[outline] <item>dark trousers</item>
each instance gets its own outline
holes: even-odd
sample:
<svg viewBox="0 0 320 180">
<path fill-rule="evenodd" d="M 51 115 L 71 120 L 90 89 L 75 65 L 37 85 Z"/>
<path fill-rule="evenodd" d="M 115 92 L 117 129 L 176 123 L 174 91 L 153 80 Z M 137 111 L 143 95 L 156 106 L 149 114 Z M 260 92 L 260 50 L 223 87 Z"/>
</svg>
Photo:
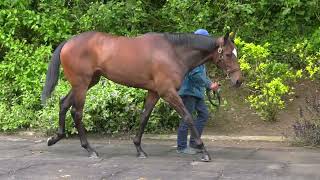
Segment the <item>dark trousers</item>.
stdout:
<svg viewBox="0 0 320 180">
<path fill-rule="evenodd" d="M 196 111 L 196 118 L 194 119 L 194 123 L 201 137 L 201 135 L 204 127 L 209 117 L 209 114 L 207 106 L 205 103 L 204 99 L 199 98 L 192 96 L 181 96 L 182 100 L 188 111 L 192 114 Z M 187 147 L 187 142 L 188 130 L 189 128 L 187 124 L 184 120 L 181 120 L 180 123 L 178 130 L 177 141 L 177 149 L 181 150 Z M 195 142 L 194 137 L 191 137 L 190 140 L 189 144 L 191 147 L 195 147 Z"/>
</svg>

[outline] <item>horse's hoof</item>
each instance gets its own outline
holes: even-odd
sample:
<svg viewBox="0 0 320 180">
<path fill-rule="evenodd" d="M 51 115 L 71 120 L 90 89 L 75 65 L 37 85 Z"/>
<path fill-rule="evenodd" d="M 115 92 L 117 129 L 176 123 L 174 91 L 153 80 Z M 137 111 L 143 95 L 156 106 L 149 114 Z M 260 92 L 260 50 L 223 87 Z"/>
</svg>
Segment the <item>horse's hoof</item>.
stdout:
<svg viewBox="0 0 320 180">
<path fill-rule="evenodd" d="M 47 140 L 47 145 L 49 146 L 53 146 L 51 145 L 55 144 L 54 137 L 49 137 Z"/>
<path fill-rule="evenodd" d="M 92 152 L 89 156 L 89 158 L 95 159 L 99 158 L 99 156 L 97 152 Z"/>
<path fill-rule="evenodd" d="M 203 154 L 201 158 L 201 161 L 204 162 L 210 162 L 211 161 L 211 157 L 207 154 Z"/>
</svg>

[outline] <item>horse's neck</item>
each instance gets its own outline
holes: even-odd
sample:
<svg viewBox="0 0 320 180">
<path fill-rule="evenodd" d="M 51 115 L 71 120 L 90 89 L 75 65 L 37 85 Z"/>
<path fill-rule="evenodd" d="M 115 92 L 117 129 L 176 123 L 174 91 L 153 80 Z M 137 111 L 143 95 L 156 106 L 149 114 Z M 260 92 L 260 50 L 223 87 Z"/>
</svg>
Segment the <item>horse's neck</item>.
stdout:
<svg viewBox="0 0 320 180">
<path fill-rule="evenodd" d="M 185 49 L 180 49 L 179 51 L 178 49 L 180 56 L 180 60 L 183 65 L 185 73 L 202 64 L 207 63 L 205 62 L 209 59 L 207 58 L 209 54 L 210 53 L 197 50 L 190 50 L 192 51 Z"/>
<path fill-rule="evenodd" d="M 169 34 L 165 33 L 163 35 L 165 39 L 175 46 L 177 53 L 180 57 L 180 63 L 183 68 L 184 66 L 184 72 L 187 72 L 192 69 L 200 65 L 205 63 L 209 54 L 214 48 L 216 46 L 214 38 L 206 36 L 191 34 Z"/>
</svg>

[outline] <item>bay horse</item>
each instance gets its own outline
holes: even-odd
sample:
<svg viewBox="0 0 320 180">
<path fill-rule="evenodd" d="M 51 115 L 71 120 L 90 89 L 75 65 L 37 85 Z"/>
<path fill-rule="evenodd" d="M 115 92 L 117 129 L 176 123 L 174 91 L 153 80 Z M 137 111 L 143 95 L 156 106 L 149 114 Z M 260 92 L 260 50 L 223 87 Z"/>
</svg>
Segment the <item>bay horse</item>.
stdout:
<svg viewBox="0 0 320 180">
<path fill-rule="evenodd" d="M 98 153 L 91 146 L 86 138 L 85 131 L 82 121 L 83 111 L 87 91 L 99 81 L 102 76 L 114 82 L 131 87 L 144 89 L 148 91 L 140 118 L 140 126 L 133 141 L 137 151 L 137 156 L 141 158 L 147 157 L 141 146 L 141 139 L 146 125 L 150 115 L 154 107 L 160 98 L 164 99 L 188 124 L 191 130 L 191 134 L 196 140 L 197 147 L 202 150 L 202 161 L 210 161 L 211 158 L 205 147 L 193 122 L 193 118 L 186 108 L 177 92 L 178 91 L 186 73 L 197 66 L 202 64 L 210 60 L 226 73 L 230 78 L 233 85 L 239 87 L 242 81 L 242 76 L 239 64 L 237 58 L 236 48 L 228 33 L 224 36 L 216 38 L 200 35 L 184 33 L 149 33 L 135 37 L 131 37 L 117 36 L 100 32 L 84 32 L 60 44 L 54 51 L 47 71 L 45 85 L 42 92 L 41 99 L 43 104 L 53 91 L 58 81 L 59 75 L 59 66 L 62 65 L 65 77 L 71 85 L 71 89 L 67 95 L 60 100 L 59 123 L 58 133 L 48 139 L 48 147 L 65 137 L 65 119 L 67 111 L 71 108 L 71 114 L 80 138 L 81 146 L 87 150 L 90 157 L 98 157 Z"/>
</svg>

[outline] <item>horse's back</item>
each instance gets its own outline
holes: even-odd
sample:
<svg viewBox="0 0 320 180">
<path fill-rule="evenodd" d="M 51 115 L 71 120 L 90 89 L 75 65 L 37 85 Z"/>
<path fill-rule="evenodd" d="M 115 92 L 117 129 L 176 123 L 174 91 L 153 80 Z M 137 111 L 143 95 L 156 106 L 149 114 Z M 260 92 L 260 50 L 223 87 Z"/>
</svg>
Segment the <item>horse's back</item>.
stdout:
<svg viewBox="0 0 320 180">
<path fill-rule="evenodd" d="M 167 41 L 166 42 L 161 34 L 155 33 L 150 33 L 131 38 L 132 37 L 117 36 L 100 32 L 86 32 L 74 37 L 66 43 L 61 52 L 61 61 L 67 78 L 71 84 L 75 84 L 78 82 L 71 77 L 78 77 L 82 75 L 89 77 L 98 72 L 100 74 L 115 82 L 125 85 L 147 89 L 152 89 L 155 72 L 160 71 L 159 67 L 163 65 L 169 68 L 170 64 L 169 57 L 172 52 Z"/>
<path fill-rule="evenodd" d="M 142 88 L 146 89 L 150 89 L 153 85 L 153 74 L 156 69 L 156 55 L 158 50 L 156 44 L 155 46 L 156 40 L 160 37 L 156 37 L 150 34 L 146 34 L 132 38 L 124 37 L 117 37 L 110 42 L 105 41 L 106 43 L 101 49 L 100 55 L 99 60 L 102 64 L 101 65 L 102 70 L 107 78 L 112 80 L 118 83 L 130 86 Z M 109 52 L 107 56 L 105 53 L 105 50 Z"/>
</svg>

